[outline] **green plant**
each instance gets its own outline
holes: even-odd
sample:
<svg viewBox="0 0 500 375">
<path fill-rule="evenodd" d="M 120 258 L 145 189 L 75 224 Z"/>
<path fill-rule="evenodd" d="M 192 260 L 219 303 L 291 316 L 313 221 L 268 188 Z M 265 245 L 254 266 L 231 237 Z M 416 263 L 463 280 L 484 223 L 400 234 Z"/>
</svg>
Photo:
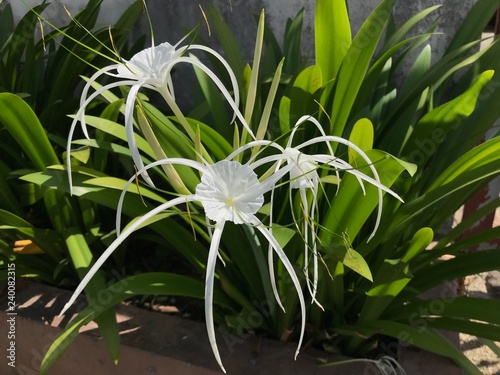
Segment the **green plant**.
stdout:
<svg viewBox="0 0 500 375">
<path fill-rule="evenodd" d="M 498 69 L 497 55 L 500 44 L 495 41 L 486 51 L 474 51 L 475 39 L 500 1 L 478 1 L 447 51 L 433 66 L 430 61 L 430 46 L 423 49 L 400 90 L 395 87 L 394 76 L 400 63 L 433 33 L 432 26 L 426 34 L 407 39 L 408 31 L 436 8 L 421 11 L 398 29 L 389 26 L 385 39 L 377 50 L 385 26 L 392 24 L 391 13 L 395 0 L 382 1 L 352 40 L 344 1 L 317 0 L 316 23 L 316 65 L 302 69 L 302 60 L 294 53 L 300 44 L 301 15 L 288 24 L 284 53 L 266 31 L 261 17 L 253 66 L 245 65 L 222 19 L 213 10 L 208 12 L 240 85 L 243 117 L 257 139 L 252 141 L 245 130 L 223 128 L 230 123 L 222 97 L 202 71 L 196 71 L 203 100 L 186 119 L 195 137 L 188 136 L 183 118 L 165 116 L 142 97 L 138 101 L 135 118 L 137 147 L 146 161 L 174 158 L 222 160 L 241 146 L 248 145 L 248 154 L 237 161 L 271 157 L 277 146 L 285 150 L 292 137 L 307 155 L 332 155 L 372 179 L 377 179 L 361 152 L 372 161 L 381 183 L 398 193 L 406 203 L 384 198 L 381 213 L 375 209 L 380 200 L 380 187 L 367 185 L 364 193 L 355 174 L 342 169 L 337 176 L 328 175 L 330 158 L 313 166 L 306 164 L 294 179 L 309 178 L 312 172 L 317 173 L 322 189 L 304 192 L 280 185 L 273 188 L 273 205 L 263 206 L 260 213 L 273 218 L 267 222 L 287 256 L 299 270 L 313 263 L 303 257 L 317 252 L 319 258 L 318 283 L 312 286 L 312 299 L 320 303 L 308 306 L 307 314 L 311 329 L 305 333 L 314 343 L 332 351 L 357 356 L 378 356 L 384 349 L 387 336 L 411 343 L 454 360 L 472 375 L 480 372 L 464 355 L 438 332 L 442 329 L 470 333 L 491 340 L 500 340 L 499 302 L 465 297 L 421 300 L 422 293 L 459 277 L 500 267 L 497 250 L 469 254 L 463 251 L 470 245 L 498 237 L 498 227 L 464 241 L 457 238 L 473 223 L 471 218 L 455 228 L 431 250 L 426 250 L 437 231 L 474 192 L 500 173 L 498 136 L 476 147 L 477 141 L 500 114 L 494 104 L 500 94 L 494 69 Z M 219 250 L 226 267 L 217 268 L 215 321 L 225 327 L 259 329 L 285 341 L 296 337 L 294 330 L 302 307 L 288 268 L 278 262 L 269 274 L 268 250 L 263 237 L 254 228 L 227 223 Z M 167 248 L 176 249 L 203 275 L 211 233 L 205 231 L 202 210 L 189 205 L 177 221 L 172 216 L 180 211 L 166 212 L 147 222 Z M 138 197 L 160 205 L 181 193 L 178 179 L 192 192 L 199 184 L 199 176 L 188 169 L 151 170 L 161 189 L 128 183 L 133 201 L 123 203 L 124 213 L 134 218 L 144 213 Z M 82 165 L 73 168 L 74 194 L 99 204 L 114 205 L 128 181 L 110 178 Z M 50 349 L 42 366 L 45 371 L 54 361 L 57 347 L 68 345 L 79 326 L 98 316 L 100 310 L 90 307 L 71 323 Z M 24 176 L 24 180 L 69 193 L 68 187 L 61 183 L 66 172 L 61 167 Z M 125 128 L 113 121 L 87 115 L 86 124 L 127 140 Z M 306 143 L 310 138 L 344 136 L 360 147 L 322 143 Z M 112 143 L 78 139 L 77 144 L 131 154 Z M 298 119 L 312 113 L 322 126 L 294 128 Z M 144 290 L 133 285 L 103 307 L 109 307 L 128 296 Z M 105 90 L 100 94 L 112 106 L 121 107 L 120 96 Z M 475 214 L 475 220 L 499 206 L 498 199 Z M 463 68 L 468 70 L 453 89 L 452 78 Z M 165 291 L 201 296 L 187 287 Z M 308 276 L 297 273 L 304 288 L 311 287 Z M 247 324 L 255 314 L 263 318 L 256 326 Z M 282 56 L 296 56 L 295 61 L 283 63 Z M 444 253 L 456 256 L 448 261 L 439 260 Z M 115 285 L 124 286 L 133 280 L 127 279 Z M 318 209 L 306 210 L 305 201 Z M 260 307 L 264 301 L 270 307 L 264 311 Z M 381 217 L 376 235 L 371 234 Z M 193 243 L 192 230 L 200 239 Z M 276 307 L 280 300 L 286 312 Z M 294 165 L 303 166 L 298 157 Z M 471 133 L 471 123 L 478 124 Z"/>
<path fill-rule="evenodd" d="M 62 153 L 68 122 L 67 114 L 77 109 L 79 104 L 76 94 L 80 74 L 87 74 L 92 68 L 88 63 L 98 63 L 100 55 L 85 53 L 86 62 L 82 61 L 81 50 L 71 39 L 80 39 L 92 45 L 98 43 L 83 30 L 93 30 L 101 1 L 91 1 L 86 8 L 64 27 L 66 37 L 57 29 L 37 41 L 35 33 L 38 23 L 35 13 L 29 12 L 14 26 L 11 7 L 8 3 L 0 13 L 2 27 L 0 37 L 0 92 L 2 92 L 1 137 L 0 144 L 4 151 L 0 160 L 2 188 L 0 207 L 5 213 L 5 225 L 12 226 L 2 239 L 6 242 L 4 248 L 9 249 L 8 254 L 12 257 L 11 240 L 34 240 L 36 251 L 50 253 L 55 264 L 50 264 L 49 258 L 29 261 L 29 256 L 22 256 L 30 265 L 26 273 L 42 278 L 45 282 L 64 283 L 71 272 L 66 270 L 67 258 L 54 256 L 65 246 L 51 231 L 51 227 L 59 225 L 52 221 L 52 205 L 57 205 L 56 201 L 44 203 L 45 190 L 32 184 L 23 182 L 17 177 L 39 170 L 45 170 L 48 166 L 60 163 L 58 155 Z M 116 34 L 115 47 L 125 50 L 125 36 L 142 9 L 136 5 L 128 10 L 113 29 Z M 95 226 L 97 207 L 82 203 L 80 224 L 92 233 L 88 238 L 90 243 L 100 230 Z M 36 231 L 40 239 L 16 233 L 16 225 L 22 228 L 40 227 Z M 109 41 L 109 32 L 96 30 L 96 37 Z M 95 158 L 95 165 L 105 165 L 105 158 Z M 113 111 L 109 109 L 101 115 L 113 117 Z M 44 266 L 44 272 L 38 272 L 36 263 Z M 36 11 L 44 11 L 46 4 L 36 7 Z M 57 50 L 55 40 L 59 37 L 61 48 Z M 43 239 L 45 231 L 49 237 Z M 18 266 L 25 264 L 19 260 Z M 21 96 L 26 102 L 19 101 Z M 17 97 L 6 93 L 15 93 Z"/>
<path fill-rule="evenodd" d="M 393 25 L 390 16 L 394 1 L 383 1 L 352 40 L 344 1 L 317 1 L 316 28 L 316 64 L 303 70 L 298 69 L 282 79 L 273 114 L 279 114 L 279 127 L 268 127 L 268 136 L 272 139 L 286 133 L 295 119 L 304 114 L 317 112 L 327 134 L 349 135 L 354 143 L 361 145 L 375 163 L 384 183 L 403 197 L 405 204 L 390 200 L 384 203 L 381 226 L 374 238 L 369 240 L 376 195 L 368 193 L 364 199 L 354 187 L 356 181 L 352 175 L 345 177 L 328 214 L 319 219 L 319 229 L 320 251 L 329 268 L 322 268 L 317 298 L 325 306 L 326 314 L 312 306 L 309 316 L 317 343 L 330 350 L 356 356 L 377 355 L 385 346 L 384 335 L 409 342 L 453 359 L 471 373 L 478 373 L 465 356 L 437 332 L 438 328 L 471 333 L 498 341 L 498 318 L 490 314 L 479 315 L 469 309 L 482 303 L 485 310 L 498 309 L 498 302 L 469 298 L 420 300 L 420 296 L 429 289 L 470 274 L 498 268 L 498 249 L 469 255 L 464 251 L 470 246 L 498 237 L 499 229 L 495 228 L 471 238 L 459 238 L 475 221 L 499 207 L 496 199 L 437 242 L 432 251 L 424 251 L 430 244 L 435 234 L 473 194 L 498 174 L 498 136 L 477 147 L 479 141 L 500 115 L 493 104 L 498 98 L 498 61 L 493 58 L 500 47 L 496 41 L 484 51 L 475 50 L 489 15 L 499 6 L 498 2 L 479 1 L 471 11 L 443 57 L 432 65 L 429 45 L 423 49 L 405 81 L 397 89 L 395 75 L 405 58 L 428 40 L 436 24 L 432 25 L 425 34 L 406 39 L 406 34 L 421 20 L 438 8 L 432 7 L 417 14 L 399 28 L 389 27 L 385 39 L 375 52 L 385 24 Z M 366 261 L 373 275 L 372 283 L 346 267 L 346 257 L 340 265 L 339 250 L 355 248 Z M 386 151 L 418 167 L 416 174 L 397 177 L 402 171 L 401 164 L 392 163 L 372 147 Z M 223 26 L 215 27 L 224 47 L 234 55 L 237 47 Z M 271 40 L 266 46 L 267 56 L 275 56 L 274 67 L 285 54 Z M 455 255 L 454 259 L 446 262 L 439 259 L 444 254 Z M 263 76 L 259 88 L 267 87 L 270 78 Z M 465 72 L 456 85 L 453 80 L 457 72 Z M 300 37 L 287 34 L 287 40 L 300 41 Z M 284 328 L 279 326 L 276 337 L 283 337 Z M 304 140 L 310 138 L 312 132 L 303 132 Z M 212 15 L 213 22 L 223 22 L 218 16 Z M 286 223 L 291 220 L 281 217 L 277 222 Z M 428 306 L 440 306 L 433 312 Z M 301 23 L 300 15 L 294 22 Z M 299 31 L 290 27 L 290 33 Z"/>
<path fill-rule="evenodd" d="M 61 141 L 66 135 L 65 127 L 68 123 L 67 112 L 76 111 L 78 104 L 75 93 L 79 74 L 86 74 L 90 70 L 89 63 L 98 61 L 98 56 L 87 53 L 84 57 L 75 55 L 81 52 L 72 40 L 81 39 L 89 43 L 96 43 L 84 30 L 93 30 L 101 1 L 90 1 L 87 7 L 74 18 L 64 29 L 64 35 L 58 30 L 48 33 L 41 41 L 36 41 L 35 32 L 38 22 L 35 14 L 28 12 L 14 28 L 11 8 L 9 4 L 0 11 L 0 44 L 0 145 L 3 151 L 0 163 L 1 192 L 0 197 L 0 277 L 6 278 L 8 264 L 15 264 L 18 277 L 30 277 L 52 285 L 69 286 L 78 275 L 84 275 L 93 258 L 92 247 L 94 251 L 105 245 L 100 241 L 107 233 L 107 228 L 101 224 L 107 221 L 106 214 L 97 205 L 85 200 L 76 199 L 54 189 L 48 189 L 21 180 L 22 176 L 39 171 L 45 171 L 52 166 L 60 164 Z M 113 358 L 118 358 L 119 336 L 113 309 L 108 309 L 96 320 Z M 124 48 L 126 34 L 143 8 L 136 6 L 130 8 L 113 29 L 116 33 L 115 48 Z M 88 288 L 89 303 L 93 306 L 96 294 L 106 286 L 105 277 L 101 272 Z M 109 41 L 109 35 L 107 31 L 98 33 L 96 37 L 106 36 L 105 41 Z M 45 3 L 35 9 L 40 12 L 47 7 Z M 95 165 L 105 165 L 105 159 L 100 159 Z M 102 115 L 112 115 L 109 107 Z M 56 38 L 61 48 L 56 48 Z"/>
</svg>

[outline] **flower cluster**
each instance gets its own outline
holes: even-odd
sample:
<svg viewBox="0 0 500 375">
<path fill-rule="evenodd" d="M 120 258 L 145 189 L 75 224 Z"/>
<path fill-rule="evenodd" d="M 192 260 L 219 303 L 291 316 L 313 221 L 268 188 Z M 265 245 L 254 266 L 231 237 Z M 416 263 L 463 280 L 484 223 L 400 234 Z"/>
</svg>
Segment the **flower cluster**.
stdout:
<svg viewBox="0 0 500 375">
<path fill-rule="evenodd" d="M 382 184 L 376 170 L 368 156 L 357 146 L 342 138 L 325 134 L 320 124 L 315 118 L 306 115 L 298 120 L 289 135 L 288 142 L 283 146 L 273 140 L 256 140 L 250 127 L 239 111 L 239 93 L 234 73 L 222 57 L 210 48 L 193 44 L 181 47 L 165 43 L 142 50 L 129 60 L 105 67 L 92 76 L 83 90 L 80 109 L 74 118 L 68 141 L 68 171 L 71 179 L 70 148 L 74 129 L 79 122 L 86 137 L 85 110 L 91 101 L 107 90 L 121 86 L 130 86 L 125 106 L 125 124 L 129 148 L 138 173 L 153 187 L 147 170 L 160 166 L 183 165 L 195 170 L 202 176 L 194 192 L 176 197 L 165 202 L 131 223 L 122 232 L 120 219 L 125 194 L 129 186 L 136 181 L 136 176 L 132 176 L 123 191 L 118 205 L 117 222 L 117 237 L 88 272 L 61 313 L 66 311 L 97 271 L 118 246 L 131 234 L 154 216 L 179 205 L 196 204 L 201 207 L 210 226 L 211 243 L 208 252 L 205 281 L 205 312 L 208 335 L 213 352 L 220 367 L 225 372 L 216 342 L 212 308 L 215 271 L 221 238 L 226 222 L 254 227 L 269 242 L 268 264 L 273 293 L 279 306 L 284 310 L 274 276 L 274 256 L 277 256 L 289 274 L 298 296 L 302 315 L 300 335 L 296 355 L 299 351 L 304 337 L 306 308 L 302 285 L 293 265 L 273 234 L 273 204 L 276 187 L 288 184 L 290 197 L 298 190 L 301 211 L 305 219 L 296 222 L 297 230 L 303 234 L 304 244 L 304 274 L 312 302 L 322 306 L 315 298 L 318 280 L 318 263 L 317 226 L 314 219 L 318 211 L 318 197 L 320 193 L 322 167 L 339 175 L 340 171 L 351 174 L 357 178 L 363 190 L 365 182 L 378 188 L 379 204 L 385 191 L 400 200 L 398 195 Z M 200 154 L 196 160 L 181 158 L 166 158 L 144 166 L 134 140 L 133 116 L 138 93 L 141 88 L 151 89 L 161 94 L 182 125 L 187 122 L 176 104 L 171 75 L 173 67 L 179 63 L 189 63 L 203 70 L 216 84 L 234 112 L 234 116 L 254 139 L 239 147 L 224 159 L 214 162 L 207 162 Z M 187 56 L 186 52 L 197 49 L 210 53 L 218 59 L 228 71 L 232 85 L 232 94 L 209 68 L 194 57 Z M 334 154 L 332 143 L 342 144 L 353 150 L 365 160 L 371 171 L 370 177 Z M 307 123 L 314 125 L 321 135 L 294 146 L 294 136 L 298 128 Z M 118 79 L 99 88 L 89 95 L 90 89 L 103 74 Z M 324 154 L 307 154 L 310 145 L 323 144 L 328 152 Z M 259 211 L 267 201 L 271 208 L 266 225 Z M 188 124 L 183 129 L 195 143 L 196 136 Z M 252 155 L 246 163 L 240 161 L 247 150 L 253 150 Z M 380 203 L 374 234 L 380 221 L 381 207 Z M 310 250 L 312 254 L 312 278 L 309 274 Z"/>
</svg>

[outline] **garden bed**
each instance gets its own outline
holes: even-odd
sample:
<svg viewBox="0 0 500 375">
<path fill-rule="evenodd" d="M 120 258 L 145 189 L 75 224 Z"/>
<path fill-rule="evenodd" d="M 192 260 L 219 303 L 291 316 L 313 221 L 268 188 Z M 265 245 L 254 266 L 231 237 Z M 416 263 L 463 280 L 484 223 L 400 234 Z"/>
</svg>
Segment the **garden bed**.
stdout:
<svg viewBox="0 0 500 375">
<path fill-rule="evenodd" d="M 119 364 L 114 366 L 93 322 L 82 328 L 82 332 L 50 371 L 49 375 L 96 374 L 162 374 L 166 373 L 180 375 L 204 375 L 221 373 L 214 359 L 208 340 L 204 324 L 168 314 L 149 311 L 131 306 L 120 305 L 117 309 L 122 341 Z M 323 368 L 318 368 L 318 364 L 346 359 L 306 347 L 302 349 L 297 361 L 293 360 L 295 345 L 247 335 L 238 336 L 219 334 L 218 340 L 222 358 L 228 374 L 272 374 L 292 372 L 296 374 L 379 374 L 376 366 L 366 363 L 356 363 Z M 56 316 L 70 297 L 70 292 L 31 282 L 19 283 L 16 298 L 16 368 L 4 374 L 37 374 L 43 355 L 75 311 L 85 303 L 85 299 L 80 299 L 73 310 L 63 317 Z M 403 347 L 399 361 L 408 375 L 428 373 L 438 373 L 444 375 L 458 375 L 462 372 L 449 360 L 413 347 Z M 4 301 L 1 306 L 2 322 L 6 317 L 6 306 Z M 2 352 L 6 352 L 3 347 L 7 340 L 2 340 Z"/>
</svg>

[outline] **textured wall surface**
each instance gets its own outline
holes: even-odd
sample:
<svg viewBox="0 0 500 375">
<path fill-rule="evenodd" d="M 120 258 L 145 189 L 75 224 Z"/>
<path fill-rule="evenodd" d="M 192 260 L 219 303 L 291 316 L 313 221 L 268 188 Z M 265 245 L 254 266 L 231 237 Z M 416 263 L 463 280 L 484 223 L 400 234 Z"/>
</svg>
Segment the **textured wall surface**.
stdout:
<svg viewBox="0 0 500 375">
<path fill-rule="evenodd" d="M 68 22 L 69 18 L 64 8 L 66 7 L 71 14 L 75 14 L 84 7 L 87 1 L 83 0 L 52 0 L 50 5 L 43 14 L 50 21 L 58 25 L 64 24 Z M 99 19 L 99 23 L 106 25 L 115 22 L 126 8 L 136 0 L 103 0 L 102 9 Z M 27 10 L 26 4 L 19 0 L 4 0 L 4 5 L 10 3 L 13 9 L 15 20 L 18 21 Z M 40 0 L 23 0 L 32 7 L 43 2 Z"/>
<path fill-rule="evenodd" d="M 244 47 L 246 58 L 252 57 L 256 26 L 256 18 L 262 9 L 266 9 L 266 18 L 277 37 L 278 41 L 282 42 L 286 21 L 289 17 L 293 17 L 304 7 L 305 17 L 303 43 L 304 51 L 308 53 L 314 51 L 313 42 L 314 0 L 202 0 L 195 1 L 176 0 L 146 0 L 153 20 L 153 24 L 157 41 L 167 41 L 174 43 L 179 39 L 189 30 L 202 20 L 202 14 L 199 8 L 200 4 L 206 11 L 210 5 L 215 7 L 223 14 L 240 45 Z M 460 22 L 476 0 L 422 0 L 416 1 L 398 0 L 395 9 L 395 17 L 399 25 L 417 12 L 433 5 L 444 4 L 441 8 L 434 12 L 417 31 L 423 32 L 436 17 L 440 17 L 441 21 L 436 31 L 445 34 L 432 37 L 431 41 L 434 53 L 438 55 L 442 53 Z M 381 0 L 348 0 L 348 4 L 352 27 L 354 34 L 373 9 L 379 4 Z M 67 7 L 70 12 L 74 14 L 85 4 L 85 0 L 54 0 L 52 5 L 48 7 L 46 14 L 47 18 L 59 24 L 67 22 L 68 17 L 62 5 Z M 99 23 L 105 24 L 114 22 L 127 6 L 135 0 L 104 0 Z M 17 19 L 26 11 L 26 7 L 20 0 L 9 0 L 12 6 Z M 147 32 L 148 28 L 147 22 L 143 20 L 140 27 L 141 32 Z M 29 4 L 34 5 L 42 0 L 26 0 Z"/>
</svg>

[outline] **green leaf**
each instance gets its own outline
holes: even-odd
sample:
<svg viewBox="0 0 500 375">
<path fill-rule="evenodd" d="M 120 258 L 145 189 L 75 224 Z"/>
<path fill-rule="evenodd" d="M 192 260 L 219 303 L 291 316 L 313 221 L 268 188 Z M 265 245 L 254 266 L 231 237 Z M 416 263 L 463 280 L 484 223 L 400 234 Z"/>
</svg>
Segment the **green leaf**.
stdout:
<svg viewBox="0 0 500 375">
<path fill-rule="evenodd" d="M 13 91 L 16 91 L 16 81 L 19 67 L 19 63 L 25 50 L 28 45 L 33 43 L 34 32 L 37 26 L 36 15 L 32 12 L 27 12 L 18 22 L 14 31 L 7 43 L 8 50 L 4 52 L 6 72 L 2 72 L 6 75 L 6 84 L 8 84 L 7 88 Z M 43 4 L 33 8 L 38 12 L 42 12 L 49 4 Z"/>
<path fill-rule="evenodd" d="M 313 65 L 301 71 L 293 83 L 289 96 L 282 96 L 280 104 L 280 121 L 282 130 L 280 134 L 286 134 L 285 129 L 289 129 L 295 124 L 297 120 L 305 114 L 312 114 L 318 110 L 317 104 L 314 101 L 314 94 L 322 87 L 323 83 L 322 73 L 320 67 L 317 65 Z"/>
<path fill-rule="evenodd" d="M 403 305 L 395 304 L 389 307 L 387 312 L 386 317 L 396 321 L 407 322 L 410 316 L 419 317 L 431 317 L 433 316 L 467 320 L 473 320 L 494 325 L 500 325 L 500 315 L 497 313 L 500 305 L 500 301 L 491 299 L 479 298 L 474 297 L 456 296 L 453 283 L 449 285 L 450 290 L 442 289 L 440 298 L 427 299 L 423 300 L 416 298 L 409 303 Z"/>
<path fill-rule="evenodd" d="M 212 25 L 217 35 L 228 62 L 234 72 L 234 73 L 241 89 L 243 86 L 243 72 L 246 64 L 244 59 L 234 37 L 232 32 L 227 25 L 222 17 L 213 6 L 209 6 L 208 14 Z"/>
<path fill-rule="evenodd" d="M 437 178 L 424 194 L 410 201 L 404 205 L 393 215 L 390 226 L 387 230 L 386 238 L 399 235 L 403 230 L 407 230 L 409 225 L 418 227 L 440 225 L 456 211 L 474 192 L 496 176 L 500 175 L 500 138 L 496 137 L 478 146 L 459 159 Z"/>
<path fill-rule="evenodd" d="M 41 124 L 32 109 L 19 97 L 10 93 L 0 93 L 0 120 L 14 138 L 21 148 L 27 155 L 38 170 L 45 170 L 49 165 L 59 164 L 59 161 Z"/>
<path fill-rule="evenodd" d="M 366 118 L 364 118 L 357 121 L 354 126 L 349 138 L 349 141 L 359 147 L 363 151 L 367 151 L 373 149 L 374 131 L 373 126 L 370 120 Z M 352 165 L 357 154 L 355 150 L 349 149 L 349 163 Z"/>
<path fill-rule="evenodd" d="M 344 58 L 338 74 L 338 79 L 334 94 L 334 98 L 331 119 L 332 123 L 330 135 L 342 136 L 345 127 L 349 118 L 350 112 L 367 71 L 375 50 L 396 0 L 384 0 L 370 15 L 363 24 L 358 32 Z M 323 77 L 324 81 L 328 80 Z"/>
<path fill-rule="evenodd" d="M 142 132 L 146 140 L 153 150 L 157 160 L 165 160 L 167 157 L 165 150 L 160 144 L 153 130 L 150 122 L 146 116 L 142 106 L 137 106 L 137 112 L 138 122 Z M 183 194 L 189 194 L 190 192 L 184 184 L 183 180 L 172 165 L 163 165 L 161 166 L 169 182 L 176 192 Z"/>
<path fill-rule="evenodd" d="M 406 286 L 412 277 L 409 267 L 409 263 L 413 258 L 426 249 L 433 239 L 433 231 L 429 228 L 421 228 L 413 237 L 411 241 L 408 245 L 408 249 L 402 259 L 392 260 L 385 259 L 383 264 L 377 271 L 372 288 L 367 293 L 367 298 L 361 310 L 358 322 L 368 321 L 377 319 L 382 315 L 384 311 Z"/>
<path fill-rule="evenodd" d="M 454 280 L 458 278 L 494 270 L 500 269 L 500 250 L 484 250 L 477 252 L 459 255 L 452 259 L 444 261 L 438 261 L 426 267 L 422 267 L 419 271 L 415 273 L 415 279 L 410 283 L 411 287 L 422 292 L 426 291 L 434 287 L 442 284 L 443 280 Z"/>
<path fill-rule="evenodd" d="M 364 195 L 357 178 L 350 174 L 343 176 L 338 193 L 332 200 L 331 204 L 328 209 L 322 223 L 323 228 L 329 228 L 320 232 L 320 241 L 325 244 L 330 244 L 333 242 L 338 242 L 338 234 L 342 233 L 346 233 L 351 240 L 354 241 L 362 227 L 366 223 L 368 218 L 378 204 L 378 193 L 376 188 L 369 184 L 365 184 L 366 194 Z M 366 154 L 374 164 L 381 181 L 385 186 L 390 187 L 398 177 L 404 170 L 404 166 L 396 159 L 389 156 L 385 153 L 377 150 L 368 150 Z M 355 161 L 354 166 L 364 173 L 370 173 L 365 161 L 359 157 Z M 395 199 L 390 196 L 385 199 Z"/>
<path fill-rule="evenodd" d="M 194 70 L 199 84 L 201 88 L 201 90 L 208 105 L 208 114 L 209 120 L 220 135 L 227 140 L 231 139 L 232 133 L 230 125 L 230 121 L 224 101 L 223 97 L 220 92 L 220 91 L 214 83 L 205 72 L 195 65 L 193 65 Z"/>
<path fill-rule="evenodd" d="M 408 156 L 410 160 L 416 159 L 411 154 L 418 152 L 420 156 L 417 160 L 422 164 L 433 155 L 446 136 L 458 122 L 469 116 L 473 112 L 482 89 L 491 79 L 494 73 L 490 70 L 481 74 L 474 84 L 465 92 L 456 98 L 440 106 L 429 112 L 418 122 L 405 147 L 402 152 L 403 155 Z"/>
<path fill-rule="evenodd" d="M 93 256 L 87 244 L 83 235 L 73 228 L 66 231 L 66 243 L 74 266 L 79 275 L 82 280 L 93 263 Z M 103 311 L 100 315 L 94 318 L 97 324 L 112 358 L 115 363 L 117 363 L 119 354 L 120 342 L 119 327 L 115 315 L 114 309 L 108 308 Z M 105 279 L 99 270 L 88 284 L 85 289 L 90 306 L 95 309 L 102 308 L 98 296 L 106 286 Z"/>
<path fill-rule="evenodd" d="M 273 236 L 274 236 L 279 245 L 283 248 L 287 245 L 290 240 L 295 236 L 296 232 L 295 230 L 285 227 L 281 226 L 277 224 L 273 224 L 272 229 Z"/>
<path fill-rule="evenodd" d="M 491 163 L 497 162 L 500 158 L 500 137 L 496 137 L 476 147 L 457 160 L 443 173 L 435 180 L 428 190 L 431 191 L 439 187 L 450 183 L 458 178 L 463 176 L 466 172 L 471 173 Z"/>
<path fill-rule="evenodd" d="M 336 260 L 368 280 L 373 282 L 372 272 L 371 274 L 370 268 L 364 258 L 347 243 L 344 246 L 335 245 L 331 246 L 322 248 L 326 253 L 330 255 Z"/>
<path fill-rule="evenodd" d="M 251 70 L 251 74 L 249 84 L 247 92 L 244 113 L 244 119 L 246 120 L 247 124 L 251 126 L 252 118 L 254 113 L 257 95 L 258 83 L 259 71 L 263 45 L 264 33 L 264 28 L 265 14 L 263 9 L 259 19 L 257 34 L 254 53 L 253 62 Z"/>
<path fill-rule="evenodd" d="M 283 72 L 289 75 L 295 75 L 302 65 L 302 54 L 301 41 L 304 15 L 305 11 L 302 8 L 293 20 L 289 19 L 286 24 L 284 43 L 284 61 Z"/>
<path fill-rule="evenodd" d="M 463 333 L 492 340 L 499 341 L 500 339 L 500 326 L 459 319 L 447 318 L 431 318 L 428 322 L 429 327 L 441 330 L 445 330 Z M 496 307 L 496 308 L 500 308 L 500 302 Z"/>
<path fill-rule="evenodd" d="M 110 134 L 121 140 L 126 141 L 127 139 L 125 127 L 115 122 L 105 119 L 99 117 L 91 116 L 85 116 L 85 120 L 87 124 L 96 128 L 108 134 Z M 137 146 L 140 150 L 150 157 L 152 158 L 156 157 L 151 147 L 144 138 L 136 134 L 135 133 L 135 138 Z"/>
<path fill-rule="evenodd" d="M 422 94 L 428 87 L 437 85 L 436 82 L 441 82 L 462 67 L 472 64 L 479 59 L 484 53 L 485 50 L 470 54 L 471 49 L 477 46 L 478 42 L 474 42 L 465 45 L 442 58 L 434 64 L 420 80 L 399 95 L 399 97 L 392 107 L 390 112 L 385 116 L 382 128 L 400 123 L 400 119 L 408 107 L 422 96 Z"/>
<path fill-rule="evenodd" d="M 339 70 L 351 45 L 351 32 L 346 0 L 317 0 L 316 5 L 314 30 L 315 32 L 315 48 L 316 64 L 320 67 L 324 82 L 330 81 L 336 78 Z"/>
<path fill-rule="evenodd" d="M 500 197 L 487 203 L 478 209 L 474 212 L 462 218 L 460 222 L 445 235 L 439 241 L 433 248 L 433 253 L 437 252 L 437 250 L 441 250 L 446 251 L 446 246 L 456 239 L 469 229 L 474 226 L 474 224 L 482 220 L 486 216 L 490 214 L 496 210 L 500 205 Z"/>
<path fill-rule="evenodd" d="M 261 117 L 258 128 L 257 127 L 256 138 L 257 140 L 261 140 L 265 138 L 272 113 L 273 105 L 277 92 L 281 77 L 282 70 L 283 66 L 283 60 L 281 60 L 277 68 L 272 80 L 271 85 Z M 254 156 L 257 151 L 253 151 Z"/>
<path fill-rule="evenodd" d="M 384 45 L 380 51 L 378 55 L 382 55 L 402 41 L 403 41 L 410 32 L 416 25 L 430 14 L 442 6 L 443 5 L 437 5 L 425 9 L 412 16 L 410 19 L 403 24 L 385 41 Z"/>
<path fill-rule="evenodd" d="M 454 35 L 452 40 L 448 46 L 446 53 L 448 53 L 468 43 L 478 39 L 481 37 L 481 33 L 485 30 L 486 26 L 496 10 L 500 7 L 500 0 L 478 0 L 468 13 L 460 27 Z"/>
</svg>

